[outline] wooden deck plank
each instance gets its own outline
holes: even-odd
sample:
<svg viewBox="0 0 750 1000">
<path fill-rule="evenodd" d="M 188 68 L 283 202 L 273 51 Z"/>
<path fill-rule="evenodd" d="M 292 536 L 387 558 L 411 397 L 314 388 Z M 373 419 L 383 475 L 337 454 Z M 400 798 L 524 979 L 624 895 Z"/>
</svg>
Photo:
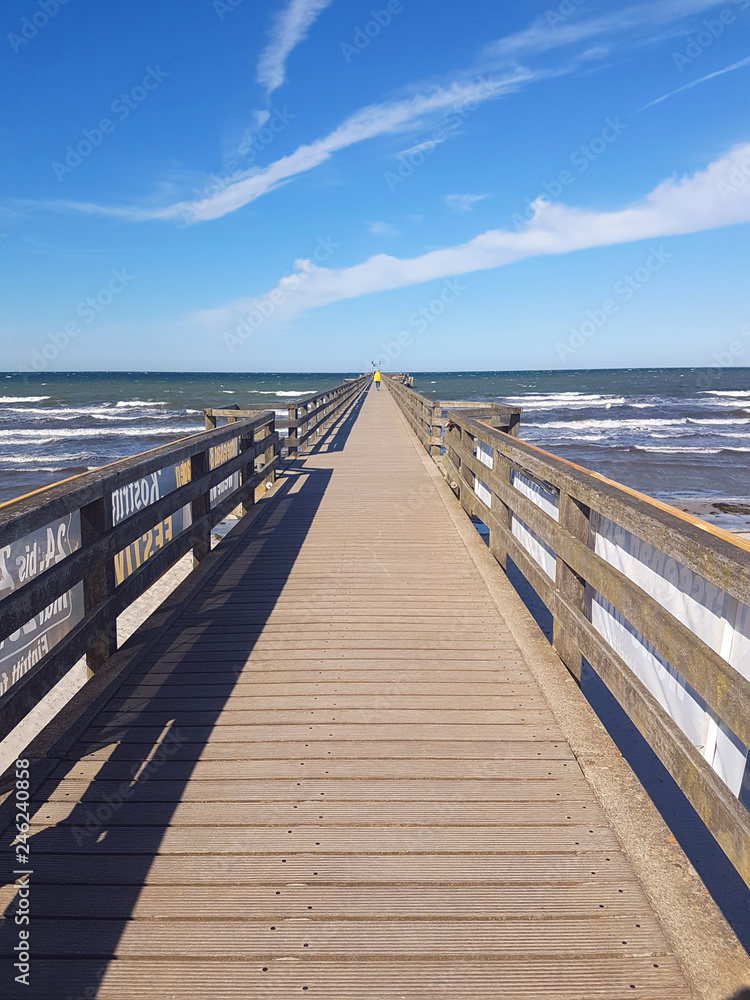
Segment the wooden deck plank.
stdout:
<svg viewBox="0 0 750 1000">
<path fill-rule="evenodd" d="M 339 800 L 333 797 L 337 791 L 302 781 L 299 788 L 307 793 L 305 799 L 290 794 L 284 801 L 250 799 L 237 792 L 233 798 L 215 799 L 205 793 L 200 801 L 180 801 L 180 788 L 174 783 L 171 792 L 165 792 L 161 781 L 161 798 L 124 802 L 107 822 L 108 828 L 158 826 L 168 822 L 171 830 L 178 827 L 247 828 L 246 824 L 271 828 L 279 826 L 277 844 L 286 843 L 290 823 L 298 835 L 304 835 L 303 826 L 348 827 L 355 841 L 361 827 L 391 825 L 460 827 L 497 826 L 500 845 L 509 826 L 542 826 L 545 830 L 553 823 L 557 835 L 562 827 L 575 827 L 577 836 L 581 835 L 581 824 L 589 824 L 596 830 L 606 824 L 596 803 L 557 800 L 533 801 L 514 801 L 457 797 L 435 800 L 421 800 L 413 796 L 406 800 L 384 798 L 373 801 L 366 798 Z M 35 831 L 52 823 L 71 827 L 83 824 L 88 810 L 95 816 L 102 799 L 55 800 L 45 803 L 31 816 L 31 828 Z M 114 791 L 111 798 L 116 802 L 119 792 Z M 320 809 L 325 798 L 325 809 Z"/>
<path fill-rule="evenodd" d="M 38 885 L 35 890 L 34 905 L 36 918 L 167 920 L 178 914 L 197 912 L 202 920 L 278 921 L 295 918 L 368 920 L 379 919 L 431 920 L 433 914 L 450 914 L 452 921 L 501 921 L 511 912 L 515 920 L 539 921 L 560 918 L 597 918 L 601 915 L 640 918 L 650 913 L 646 899 L 638 884 L 627 882 L 622 886 L 603 882 L 594 892 L 589 885 L 559 885 L 550 893 L 552 883 L 518 887 L 513 885 L 475 886 L 468 893 L 465 886 L 344 885 L 316 885 L 313 893 L 307 885 L 285 885 L 281 888 L 222 884 L 220 894 L 213 887 L 187 884 L 142 887 L 134 900 L 132 892 L 115 893 L 107 886 L 78 886 L 74 892 L 66 885 Z M 0 889 L 0 905 L 7 905 L 12 897 L 11 889 Z"/>
<path fill-rule="evenodd" d="M 40 843 L 34 857 L 35 885 L 208 885 L 270 885 L 280 890 L 292 883 L 305 884 L 315 889 L 324 884 L 431 885 L 469 886 L 485 888 L 490 885 L 587 886 L 593 895 L 613 886 L 618 894 L 636 883 L 629 862 L 619 849 L 581 853 L 504 853 L 464 854 L 457 858 L 451 854 L 368 853 L 364 854 L 286 854 L 217 853 L 208 863 L 202 854 L 158 854 L 145 860 L 137 855 L 118 854 L 115 860 L 94 845 L 92 837 L 88 853 L 49 853 Z"/>
<path fill-rule="evenodd" d="M 662 957 L 668 949 L 655 919 L 647 913 L 637 917 L 608 915 L 538 920 L 509 919 L 463 922 L 450 919 L 436 920 L 325 920 L 309 917 L 283 918 L 274 923 L 258 914 L 254 920 L 238 921 L 195 919 L 172 919 L 161 921 L 129 921 L 117 944 L 117 958 L 181 957 L 191 959 L 210 941 L 212 958 L 233 962 L 244 959 L 290 958 L 315 962 L 327 958 L 353 959 L 378 957 L 387 961 L 402 958 L 429 958 L 439 954 L 443 959 L 522 958 L 577 954 L 582 959 L 622 955 Z M 96 921 L 71 918 L 47 923 L 36 950 L 38 956 L 88 956 L 115 957 Z M 0 953 L 11 957 L 11 948 Z M 176 912 L 182 912 L 182 904 L 178 902 Z"/>
<path fill-rule="evenodd" d="M 351 761 L 368 758 L 386 761 L 390 759 L 424 761 L 479 760 L 483 766 L 492 767 L 494 762 L 506 762 L 510 760 L 536 760 L 544 762 L 563 761 L 562 767 L 578 768 L 565 741 L 544 739 L 521 741 L 509 737 L 506 742 L 495 739 L 458 740 L 449 738 L 442 740 L 422 739 L 412 733 L 412 739 L 354 740 L 315 740 L 305 731 L 301 738 L 285 739 L 276 731 L 273 739 L 257 742 L 199 742 L 181 741 L 167 759 L 174 761 L 228 761 L 277 760 L 293 758 Z M 129 743 L 104 742 L 103 746 L 91 748 L 90 743 L 76 743 L 67 754 L 68 759 L 110 760 L 115 752 L 117 761 L 135 761 L 143 763 L 155 748 L 154 741 L 146 743 L 135 740 Z"/>
<path fill-rule="evenodd" d="M 264 1000 L 289 1000 L 293 995 L 358 1000 L 476 1000 L 590 1000 L 631 1000 L 640 996 L 652 1000 L 682 1000 L 689 995 L 676 961 L 668 955 L 655 962 L 651 956 L 606 958 L 586 961 L 557 957 L 540 959 L 484 961 L 289 961 L 285 959 L 233 962 L 192 959 L 129 960 L 103 963 L 101 959 L 77 960 L 39 960 L 36 977 L 49 986 L 37 995 L 42 1000 L 58 1000 L 60 978 L 71 996 L 84 996 L 95 984 L 97 1000 L 238 1000 L 258 997 Z"/>
<path fill-rule="evenodd" d="M 472 781 L 462 774 L 452 780 L 415 778 L 404 780 L 383 778 L 354 780 L 329 777 L 327 768 L 322 777 L 310 776 L 308 767 L 303 773 L 298 768 L 291 778 L 245 779 L 233 776 L 220 780 L 201 780 L 193 772 L 187 785 L 178 777 L 168 778 L 161 767 L 157 777 L 142 785 L 138 791 L 138 803 L 153 802 L 299 802 L 317 798 L 322 790 L 327 799 L 337 802 L 476 802 L 506 803 L 511 802 L 554 802 L 556 798 L 565 806 L 574 802 L 592 803 L 596 801 L 589 786 L 582 778 L 578 781 L 523 780 L 484 778 Z M 71 803 L 99 801 L 120 791 L 122 780 L 102 778 L 83 780 L 68 777 L 63 784 L 51 782 L 41 788 L 39 797 L 44 803 L 61 802 Z"/>
</svg>

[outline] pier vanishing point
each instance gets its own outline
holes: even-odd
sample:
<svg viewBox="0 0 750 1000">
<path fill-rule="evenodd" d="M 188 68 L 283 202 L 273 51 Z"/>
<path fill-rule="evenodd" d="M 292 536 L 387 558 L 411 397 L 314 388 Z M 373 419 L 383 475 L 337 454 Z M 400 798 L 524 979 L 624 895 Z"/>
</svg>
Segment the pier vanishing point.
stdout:
<svg viewBox="0 0 750 1000">
<path fill-rule="evenodd" d="M 619 702 L 746 883 L 750 880 L 748 747 L 750 735 L 750 544 L 523 442 L 519 408 L 421 397 L 404 376 L 386 376 L 379 392 L 367 375 L 290 406 L 287 437 L 281 437 L 273 410 L 208 408 L 204 432 L 0 505 L 0 546 L 7 571 L 0 594 L 0 723 L 4 735 L 25 722 L 57 683 L 85 657 L 89 680 L 8 768 L 2 781 L 3 997 L 181 1000 L 315 1000 L 723 1000 L 750 996 L 750 961 L 676 840 L 580 690 L 582 673 L 591 669 Z M 125 642 L 118 641 L 117 618 L 190 552 L 196 567 Z M 546 637 L 509 581 L 512 572 L 532 587 L 552 622 Z M 235 528 L 217 544 L 211 530 L 241 505 Z"/>
</svg>

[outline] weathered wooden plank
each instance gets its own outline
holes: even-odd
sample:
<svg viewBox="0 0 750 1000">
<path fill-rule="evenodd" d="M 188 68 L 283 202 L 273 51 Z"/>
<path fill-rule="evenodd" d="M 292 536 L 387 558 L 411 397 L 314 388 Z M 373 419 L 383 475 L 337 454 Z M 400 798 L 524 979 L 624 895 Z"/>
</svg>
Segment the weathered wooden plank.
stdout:
<svg viewBox="0 0 750 1000">
<path fill-rule="evenodd" d="M 447 885 L 485 887 L 492 885 L 522 886 L 555 884 L 588 888 L 592 893 L 625 892 L 628 886 L 637 886 L 629 861 L 619 849 L 578 853 L 464 853 L 458 859 L 451 854 L 410 853 L 362 854 L 289 854 L 217 853 L 207 864 L 205 855 L 161 853 L 144 858 L 134 853 L 106 856 L 96 852 L 73 854 L 38 850 L 34 857 L 35 885 L 96 885 L 109 886 L 172 885 L 189 886 L 270 885 L 282 891 L 290 883 L 299 883 L 314 891 L 321 885 Z"/>
<path fill-rule="evenodd" d="M 76 996 L 96 987 L 97 1000 L 195 1000 L 196 996 L 209 1000 L 246 1000 L 250 997 L 284 1000 L 308 991 L 313 995 L 351 1000 L 440 1000 L 516 1000 L 577 1000 L 601 997 L 610 1000 L 629 1000 L 640 996 L 655 1000 L 681 1000 L 689 995 L 676 960 L 668 955 L 655 962 L 651 956 L 599 957 L 585 961 L 555 957 L 545 959 L 393 961 L 343 961 L 289 962 L 286 958 L 227 962 L 197 958 L 119 961 L 107 963 L 95 958 L 74 963 L 39 959 L 36 976 L 39 1000 L 59 1000 L 60 975 L 65 974 L 66 989 Z"/>
<path fill-rule="evenodd" d="M 563 804 L 583 802 L 588 807 L 596 799 L 582 775 L 578 779 L 532 780 L 527 772 L 524 780 L 517 780 L 525 769 L 514 769 L 514 775 L 500 778 L 482 774 L 480 780 L 471 780 L 463 771 L 449 778 L 369 779 L 331 778 L 328 767 L 311 768 L 308 762 L 298 762 L 289 778 L 246 778 L 202 779 L 194 772 L 186 771 L 181 777 L 171 762 L 166 762 L 153 777 L 141 782 L 133 779 L 132 788 L 123 788 L 123 780 L 132 778 L 132 767 L 118 780 L 109 776 L 113 766 L 106 767 L 107 777 L 98 778 L 90 769 L 87 781 L 75 777 L 83 770 L 78 768 L 61 784 L 49 783 L 42 788 L 36 798 L 48 802 L 72 804 L 106 801 L 106 797 L 131 790 L 139 804 L 147 802 L 190 802 L 209 803 L 274 802 L 295 803 L 317 800 L 322 791 L 329 800 L 373 803 L 393 801 L 407 802 L 539 802 Z"/>
<path fill-rule="evenodd" d="M 258 827 L 279 827 L 275 841 L 277 850 L 284 850 L 289 834 L 283 824 L 292 825 L 302 835 L 304 825 L 317 832 L 316 846 L 327 846 L 328 828 L 341 826 L 378 828 L 390 825 L 407 825 L 412 829 L 436 826 L 470 828 L 495 825 L 500 832 L 512 827 L 576 827 L 584 823 L 600 829 L 604 822 L 598 806 L 590 799 L 583 803 L 559 798 L 538 802 L 494 800 L 490 795 L 480 800 L 454 793 L 453 797 L 435 801 L 422 801 L 413 793 L 402 801 L 382 796 L 375 802 L 368 801 L 365 796 L 342 802 L 337 800 L 335 787 L 300 780 L 299 789 L 304 798 L 290 794 L 282 801 L 263 801 L 243 797 L 241 790 L 233 800 L 227 794 L 223 800 L 212 799 L 207 792 L 201 801 L 180 802 L 181 783 L 176 783 L 165 793 L 166 782 L 162 781 L 156 786 L 148 785 L 150 791 L 160 793 L 156 801 L 142 799 L 137 783 L 132 790 L 133 798 L 121 803 L 123 790 L 116 790 L 111 797 L 117 809 L 104 808 L 104 813 L 114 813 L 106 822 L 108 830 L 107 845 L 115 828 L 159 827 L 168 824 L 170 828 L 222 829 L 222 837 L 229 829 L 245 828 L 248 823 Z M 34 832 L 55 823 L 60 829 L 84 826 L 90 815 L 96 816 L 102 799 L 94 794 L 81 803 L 57 800 L 48 802 L 36 809 L 30 821 Z"/>
<path fill-rule="evenodd" d="M 662 957 L 669 951 L 655 919 L 647 914 L 638 917 L 603 915 L 597 918 L 581 917 L 571 920 L 563 917 L 536 921 L 506 919 L 464 922 L 453 920 L 323 920 L 316 918 L 280 919 L 274 924 L 258 915 L 254 921 L 187 920 L 181 905 L 172 919 L 157 922 L 128 921 L 116 944 L 117 959 L 183 956 L 191 959 L 210 940 L 212 958 L 226 960 L 292 958 L 316 961 L 328 958 L 409 958 L 416 961 L 438 955 L 466 960 L 493 957 L 502 959 L 567 956 L 584 959 L 622 955 Z M 46 921 L 37 928 L 35 949 L 38 956 L 90 956 L 113 957 L 115 942 L 106 938 L 97 922 L 72 918 L 57 922 Z M 8 944 L 0 953 L 10 957 L 13 953 Z"/>
<path fill-rule="evenodd" d="M 442 740 L 421 739 L 410 729 L 408 739 L 394 737 L 380 740 L 312 739 L 308 730 L 295 739 L 284 740 L 281 733 L 275 731 L 275 738 L 256 742 L 182 741 L 176 744 L 169 760 L 237 761 L 308 759 L 355 761 L 366 759 L 410 761 L 480 760 L 490 766 L 497 761 L 506 766 L 508 761 L 527 760 L 546 762 L 563 761 L 563 766 L 578 769 L 570 749 L 561 737 L 556 742 L 546 738 L 523 741 L 508 733 L 505 741 L 496 738 L 460 740 L 449 738 Z M 70 759 L 109 760 L 115 752 L 117 761 L 145 761 L 158 745 L 154 740 L 144 743 L 135 739 L 118 744 L 106 741 L 101 748 L 91 747 L 90 742 L 74 744 L 68 754 Z"/>
<path fill-rule="evenodd" d="M 207 814 L 206 825 L 168 826 L 166 819 L 153 826 L 116 826 L 115 819 L 107 822 L 106 850 L 109 855 L 152 854 L 157 848 L 160 854 L 192 854 L 210 858 L 219 855 L 236 853 L 287 855 L 300 853 L 341 854 L 381 853 L 390 854 L 533 854 L 583 853 L 615 850 L 619 844 L 609 827 L 567 826 L 462 826 L 459 822 L 451 826 L 332 826 L 268 827 L 249 825 L 216 826 Z M 101 853 L 96 844 L 98 829 L 89 836 L 76 837 L 64 826 L 55 836 L 46 838 L 45 849 L 48 853 L 65 855 Z M 249 824 L 252 818 L 249 814 L 245 820 Z"/>
<path fill-rule="evenodd" d="M 100 713 L 99 724 L 107 728 L 127 727 L 133 730 L 161 725 L 173 719 L 181 732 L 210 726 L 235 728 L 257 726 L 270 727 L 276 724 L 293 725 L 336 723 L 341 725 L 372 724 L 384 726 L 394 724 L 437 725 L 454 726 L 463 724 L 477 726 L 554 725 L 553 717 L 548 707 L 537 709 L 485 709 L 429 708 L 425 709 L 321 707 L 300 709 L 259 709 L 245 710 L 238 708 L 221 712 L 207 710 L 191 711 L 168 706 L 148 711 L 117 711 Z"/>
<path fill-rule="evenodd" d="M 276 922 L 291 919 L 342 919 L 359 920 L 404 919 L 429 920 L 432 914 L 449 914 L 453 921 L 502 921 L 509 912 L 517 920 L 544 920 L 563 917 L 598 918 L 602 915 L 637 918 L 649 914 L 649 906 L 641 889 L 635 882 L 603 883 L 596 886 L 553 882 L 519 887 L 511 885 L 472 886 L 469 892 L 465 886 L 398 885 L 315 885 L 314 893 L 308 885 L 257 886 L 221 884 L 220 892 L 214 887 L 188 884 L 139 887 L 136 899 L 131 892 L 114 892 L 107 886 L 35 885 L 34 911 L 37 918 L 167 920 L 181 914 L 200 913 L 203 920 L 236 920 Z M 0 905 L 7 906 L 12 901 L 13 889 L 0 889 Z"/>
<path fill-rule="evenodd" d="M 230 725 L 197 727 L 191 726 L 179 726 L 179 742 L 242 743 L 255 745 L 271 741 L 336 739 L 357 741 L 366 740 L 464 740 L 494 742 L 503 737 L 515 743 L 525 740 L 531 742 L 563 738 L 557 726 L 552 724 L 535 726 L 519 724 L 506 725 L 501 728 L 496 725 L 411 723 L 353 724 L 330 722 L 305 725 L 290 725 L 286 724 L 237 726 Z M 165 727 L 161 724 L 153 727 L 92 726 L 81 739 L 80 746 L 103 742 L 118 743 L 148 742 L 156 746 Z"/>
</svg>

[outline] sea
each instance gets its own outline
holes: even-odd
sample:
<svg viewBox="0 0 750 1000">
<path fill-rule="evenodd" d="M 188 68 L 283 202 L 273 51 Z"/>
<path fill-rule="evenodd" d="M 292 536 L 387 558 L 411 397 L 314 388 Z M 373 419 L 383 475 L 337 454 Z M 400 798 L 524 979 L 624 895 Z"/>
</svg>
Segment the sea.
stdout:
<svg viewBox="0 0 750 1000">
<path fill-rule="evenodd" d="M 414 389 L 434 399 L 508 402 L 522 406 L 521 437 L 553 453 L 662 500 L 712 499 L 746 501 L 750 498 L 750 368 L 718 367 L 699 369 L 623 369 L 619 370 L 414 373 Z M 38 488 L 202 430 L 204 407 L 263 403 L 281 415 L 293 401 L 321 391 L 359 373 L 250 373 L 246 374 L 113 372 L 109 373 L 0 373 L 0 503 Z"/>
</svg>

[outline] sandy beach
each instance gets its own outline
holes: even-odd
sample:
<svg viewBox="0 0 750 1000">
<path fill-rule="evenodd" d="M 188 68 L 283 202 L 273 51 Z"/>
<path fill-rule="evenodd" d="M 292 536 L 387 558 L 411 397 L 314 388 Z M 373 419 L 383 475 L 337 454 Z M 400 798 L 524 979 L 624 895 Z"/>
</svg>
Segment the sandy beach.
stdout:
<svg viewBox="0 0 750 1000">
<path fill-rule="evenodd" d="M 672 501 L 672 505 L 677 509 L 707 521 L 715 526 L 750 540 L 750 501 L 744 502 L 733 500 L 701 500 Z"/>
</svg>

